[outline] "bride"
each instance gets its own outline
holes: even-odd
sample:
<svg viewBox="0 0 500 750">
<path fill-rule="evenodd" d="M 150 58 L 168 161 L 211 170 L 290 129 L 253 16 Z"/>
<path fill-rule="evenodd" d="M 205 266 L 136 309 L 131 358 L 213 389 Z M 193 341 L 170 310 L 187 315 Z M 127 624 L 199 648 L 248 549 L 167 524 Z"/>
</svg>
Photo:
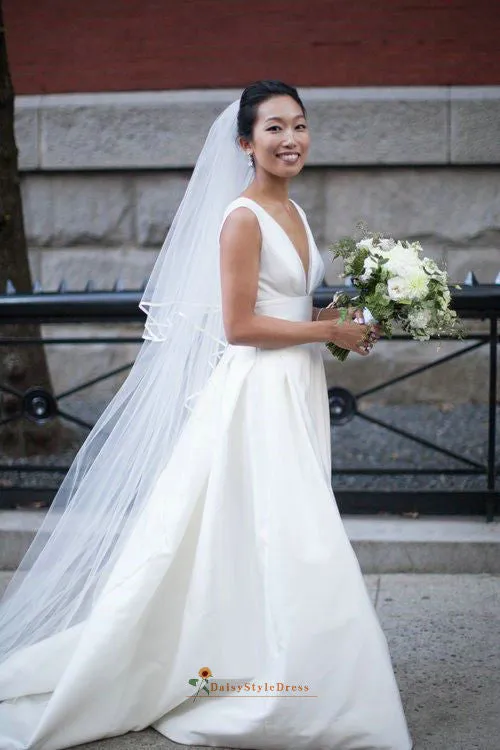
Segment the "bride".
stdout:
<svg viewBox="0 0 500 750">
<path fill-rule="evenodd" d="M 55 750 L 151 727 L 177 743 L 265 750 L 409 750 L 412 746 L 386 642 L 332 494 L 328 397 L 322 355 L 324 343 L 331 340 L 365 356 L 379 334 L 362 323 L 356 310 L 342 323 L 336 310 L 312 308 L 312 294 L 324 276 L 324 267 L 302 207 L 288 198 L 289 183 L 304 167 L 310 140 L 305 109 L 295 89 L 278 81 L 258 81 L 247 88 L 214 122 L 140 303 L 146 315 L 143 345 L 128 377 L 80 449 L 40 529 L 7 590 L 0 609 L 0 750 Z"/>
</svg>

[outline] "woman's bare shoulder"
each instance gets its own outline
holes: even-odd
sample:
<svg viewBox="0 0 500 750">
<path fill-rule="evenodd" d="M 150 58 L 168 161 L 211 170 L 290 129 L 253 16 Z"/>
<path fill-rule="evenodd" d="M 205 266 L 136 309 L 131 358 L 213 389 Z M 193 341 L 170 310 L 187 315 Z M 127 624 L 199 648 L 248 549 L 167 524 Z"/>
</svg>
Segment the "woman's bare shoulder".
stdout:
<svg viewBox="0 0 500 750">
<path fill-rule="evenodd" d="M 242 233 L 249 235 L 255 234 L 256 236 L 260 235 L 260 227 L 258 219 L 255 213 L 250 207 L 242 205 L 237 205 L 233 208 L 231 208 L 225 217 L 221 229 L 221 238 L 223 233 L 229 239 Z"/>
</svg>

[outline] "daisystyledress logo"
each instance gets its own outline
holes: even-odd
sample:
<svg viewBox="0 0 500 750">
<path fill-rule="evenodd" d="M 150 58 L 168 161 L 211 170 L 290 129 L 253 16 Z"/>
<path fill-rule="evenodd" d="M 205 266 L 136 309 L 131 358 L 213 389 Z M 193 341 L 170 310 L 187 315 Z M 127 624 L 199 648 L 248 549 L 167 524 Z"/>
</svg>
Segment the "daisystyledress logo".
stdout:
<svg viewBox="0 0 500 750">
<path fill-rule="evenodd" d="M 298 683 L 288 684 L 284 682 L 261 682 L 254 680 L 250 681 L 228 680 L 215 680 L 209 667 L 204 667 L 199 669 L 197 678 L 188 679 L 189 684 L 195 688 L 195 692 L 193 696 L 193 702 L 198 697 L 210 697 L 215 698 L 232 697 L 318 697 L 313 695 L 309 685 Z"/>
</svg>

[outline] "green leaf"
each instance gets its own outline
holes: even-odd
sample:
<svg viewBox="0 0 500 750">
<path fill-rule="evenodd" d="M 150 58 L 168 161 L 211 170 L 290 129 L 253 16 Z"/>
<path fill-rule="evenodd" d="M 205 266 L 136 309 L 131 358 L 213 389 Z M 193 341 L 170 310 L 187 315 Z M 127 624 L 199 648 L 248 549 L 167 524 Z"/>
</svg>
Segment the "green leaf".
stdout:
<svg viewBox="0 0 500 750">
<path fill-rule="evenodd" d="M 195 686 L 195 688 L 198 684 L 198 679 L 189 679 L 189 684 Z"/>
</svg>

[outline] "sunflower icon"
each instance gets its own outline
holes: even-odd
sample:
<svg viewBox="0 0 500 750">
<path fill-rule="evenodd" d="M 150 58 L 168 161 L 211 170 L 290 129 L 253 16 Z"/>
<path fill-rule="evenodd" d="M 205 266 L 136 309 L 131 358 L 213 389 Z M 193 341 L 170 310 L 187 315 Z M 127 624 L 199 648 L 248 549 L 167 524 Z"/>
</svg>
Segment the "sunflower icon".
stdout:
<svg viewBox="0 0 500 750">
<path fill-rule="evenodd" d="M 205 666 L 199 669 L 198 674 L 198 678 L 189 679 L 189 684 L 197 688 L 196 692 L 193 698 L 193 702 L 199 694 L 201 690 L 204 690 L 208 695 L 210 691 L 208 687 L 208 679 L 213 676 L 210 668 Z"/>
</svg>

